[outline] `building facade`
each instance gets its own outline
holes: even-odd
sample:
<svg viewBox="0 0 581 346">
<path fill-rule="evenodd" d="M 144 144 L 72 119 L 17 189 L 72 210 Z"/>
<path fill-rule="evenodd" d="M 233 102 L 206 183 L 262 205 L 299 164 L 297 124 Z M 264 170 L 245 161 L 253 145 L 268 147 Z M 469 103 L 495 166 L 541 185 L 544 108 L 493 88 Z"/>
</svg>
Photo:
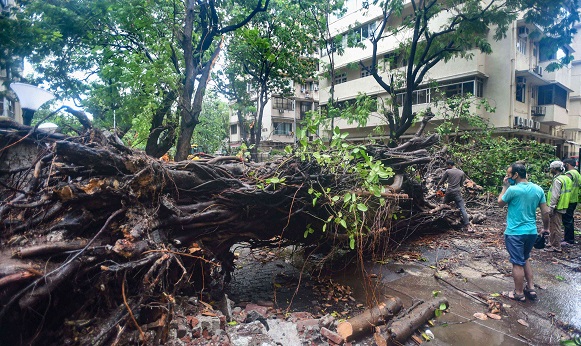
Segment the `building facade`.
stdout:
<svg viewBox="0 0 581 346">
<path fill-rule="evenodd" d="M 0 116 L 9 118 L 21 123 L 23 122 L 22 111 L 20 107 L 15 94 L 9 87 L 10 83 L 15 81 L 11 75 L 11 69 L 4 61 L 0 61 Z M 9 16 L 11 8 L 12 8 L 16 5 L 14 0 L 0 0 L 0 16 Z M 21 66 L 19 70 L 23 70 Z"/>
<path fill-rule="evenodd" d="M 290 144 L 296 143 L 296 132 L 302 121 L 307 116 L 307 112 L 318 110 L 319 100 L 319 83 L 313 79 L 309 79 L 303 83 L 290 82 L 293 94 L 288 96 L 272 95 L 267 102 L 264 110 L 261 133 L 260 151 L 268 152 L 274 149 L 279 150 Z M 240 124 L 236 113 L 231 108 L 230 117 L 230 147 L 238 147 L 242 141 Z M 252 115 L 248 115 L 246 119 L 251 119 Z"/>
<path fill-rule="evenodd" d="M 563 55 L 581 52 L 581 36 L 576 37 L 574 43 L 549 56 L 539 44 L 540 35 L 531 35 L 537 28 L 520 20 L 515 20 L 510 26 L 505 38 L 499 41 L 489 39 L 493 53 L 488 55 L 474 49 L 471 59 L 458 58 L 436 64 L 424 77 L 423 84 L 413 94 L 413 111 L 419 111 L 430 106 L 437 113 L 432 102 L 436 94 L 448 96 L 470 93 L 475 98 L 485 98 L 495 111 L 490 113 L 483 107 L 473 107 L 472 112 L 490 121 L 497 134 L 511 138 L 532 139 L 555 146 L 557 156 L 562 157 L 578 155 L 581 141 L 581 58 L 576 59 L 569 65 L 552 72 L 547 71 L 547 66 Z M 330 24 L 332 35 L 343 35 L 349 30 L 356 31 L 365 47 L 346 47 L 342 55 L 335 55 L 335 85 L 334 99 L 338 102 L 348 102 L 355 99 L 360 92 L 385 100 L 391 97 L 365 70 L 356 67 L 360 61 L 369 66 L 372 55 L 372 45 L 366 38 L 377 28 L 383 16 L 379 9 L 374 10 L 369 2 L 360 0 L 346 0 L 347 11 L 339 18 L 334 18 Z M 403 73 L 404 67 L 397 53 L 400 43 L 406 37 L 394 35 L 379 42 L 377 53 L 378 68 L 386 79 L 392 74 Z M 377 127 L 384 128 L 387 135 L 387 123 L 381 114 L 375 112 L 364 127 L 338 119 L 335 124 L 350 134 L 348 138 L 355 140 L 369 137 Z M 321 107 L 325 105 L 329 98 L 330 80 L 321 78 Z M 445 15 L 435 19 L 431 25 L 438 26 L 446 21 Z M 433 129 L 443 118 L 436 116 L 428 127 Z M 411 14 L 411 6 L 409 2 L 401 17 Z M 412 134 L 418 129 L 412 126 L 407 133 Z M 325 62 L 326 56 L 322 51 L 321 64 Z M 403 97 L 403 93 L 396 98 Z"/>
</svg>

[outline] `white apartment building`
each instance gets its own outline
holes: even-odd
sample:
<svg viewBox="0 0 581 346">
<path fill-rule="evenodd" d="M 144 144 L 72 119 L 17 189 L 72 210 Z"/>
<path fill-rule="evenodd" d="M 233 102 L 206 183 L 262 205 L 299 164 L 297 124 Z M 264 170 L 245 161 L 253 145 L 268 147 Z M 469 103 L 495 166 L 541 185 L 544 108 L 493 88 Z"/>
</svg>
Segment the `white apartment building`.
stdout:
<svg viewBox="0 0 581 346">
<path fill-rule="evenodd" d="M 557 157 L 565 157 L 578 155 L 581 139 L 581 33 L 572 44 L 549 57 L 539 44 L 539 35 L 529 35 L 537 28 L 518 19 L 511 24 L 504 40 L 496 41 L 490 38 L 493 53 L 488 55 L 474 50 L 472 59 L 455 58 L 446 63 L 441 62 L 434 66 L 424 78 L 424 86 L 414 93 L 413 110 L 418 111 L 429 106 L 437 113 L 430 101 L 435 90 L 433 86 L 438 84 L 439 92 L 448 96 L 469 93 L 479 98 L 486 98 L 496 112 L 489 113 L 483 108 L 473 108 L 473 112 L 489 120 L 498 134 L 512 138 L 531 139 L 555 145 Z M 346 0 L 347 11 L 342 17 L 334 19 L 329 26 L 333 35 L 343 34 L 357 23 L 364 48 L 345 48 L 344 55 L 335 55 L 335 100 L 339 102 L 354 100 L 360 92 L 386 100 L 389 96 L 370 75 L 358 67 L 359 60 L 369 65 L 372 55 L 372 45 L 366 38 L 378 25 L 382 17 L 380 9 L 374 10 L 367 0 Z M 403 69 L 394 54 L 404 36 L 392 36 L 379 42 L 377 56 L 384 78 Z M 350 134 L 348 138 L 358 140 L 368 137 L 376 127 L 383 127 L 387 135 L 387 122 L 378 114 L 372 114 L 366 126 L 349 125 L 345 120 L 336 120 L 334 124 Z M 580 56 L 569 66 L 550 73 L 545 68 L 562 54 L 573 54 L 576 50 Z M 321 79 L 321 107 L 328 102 L 330 84 L 329 80 Z M 430 124 L 431 129 L 438 124 L 438 116 Z M 402 15 L 407 15 L 412 10 L 409 5 Z M 412 127 L 407 133 L 413 134 L 418 128 Z M 326 62 L 326 56 L 322 51 L 321 62 Z M 442 17 L 439 23 L 432 24 L 438 26 L 446 20 Z"/>
<path fill-rule="evenodd" d="M 260 149 L 266 152 L 272 149 L 281 149 L 290 144 L 294 144 L 296 140 L 296 132 L 302 121 L 306 116 L 307 112 L 313 110 L 318 110 L 319 98 L 319 87 L 318 82 L 309 78 L 306 82 L 302 83 L 291 82 L 291 87 L 293 91 L 293 95 L 285 97 L 278 95 L 271 96 L 267 102 L 264 111 L 262 123 Z M 241 131 L 236 112 L 230 110 L 230 147 L 238 147 L 242 142 Z M 250 115 L 246 119 L 251 119 Z"/>
<path fill-rule="evenodd" d="M 0 65 L 0 116 L 11 118 L 17 122 L 23 123 L 22 111 L 15 95 L 12 90 L 8 89 L 6 86 L 13 80 L 10 75 L 10 71 L 1 67 Z M 4 16 L 9 15 L 10 8 L 16 5 L 14 0 L 0 0 L 0 16 Z"/>
</svg>

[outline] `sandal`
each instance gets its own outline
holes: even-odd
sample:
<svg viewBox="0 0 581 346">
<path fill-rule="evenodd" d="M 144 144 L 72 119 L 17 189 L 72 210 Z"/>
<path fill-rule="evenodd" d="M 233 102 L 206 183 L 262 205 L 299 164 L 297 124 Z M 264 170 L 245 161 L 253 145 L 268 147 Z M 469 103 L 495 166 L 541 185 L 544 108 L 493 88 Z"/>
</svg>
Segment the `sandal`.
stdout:
<svg viewBox="0 0 581 346">
<path fill-rule="evenodd" d="M 521 302 L 525 302 L 526 300 L 526 298 L 524 294 L 522 295 L 517 294 L 515 290 L 511 291 L 502 293 L 503 296 L 510 299 Z"/>
<path fill-rule="evenodd" d="M 533 289 L 528 289 L 526 286 L 524 289 L 524 295 L 528 298 L 533 301 L 537 299 L 537 294 L 535 290 Z"/>
</svg>

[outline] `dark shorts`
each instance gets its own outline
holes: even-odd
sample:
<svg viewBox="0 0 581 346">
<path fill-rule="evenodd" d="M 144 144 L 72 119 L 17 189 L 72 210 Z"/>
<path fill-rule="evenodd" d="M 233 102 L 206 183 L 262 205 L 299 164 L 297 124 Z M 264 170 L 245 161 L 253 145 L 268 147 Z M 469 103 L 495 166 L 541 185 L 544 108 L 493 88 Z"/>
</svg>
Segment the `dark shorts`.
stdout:
<svg viewBox="0 0 581 346">
<path fill-rule="evenodd" d="M 517 265 L 524 266 L 526 261 L 530 257 L 530 253 L 537 238 L 537 234 L 529 234 L 527 235 L 505 235 L 505 241 L 506 247 L 510 256 L 510 262 Z"/>
</svg>

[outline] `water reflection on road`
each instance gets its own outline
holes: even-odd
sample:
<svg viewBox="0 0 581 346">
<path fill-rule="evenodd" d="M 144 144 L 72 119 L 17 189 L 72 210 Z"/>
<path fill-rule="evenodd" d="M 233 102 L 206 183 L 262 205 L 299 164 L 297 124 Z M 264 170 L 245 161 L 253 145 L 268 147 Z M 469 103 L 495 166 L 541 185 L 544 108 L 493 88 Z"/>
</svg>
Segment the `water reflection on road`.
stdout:
<svg viewBox="0 0 581 346">
<path fill-rule="evenodd" d="M 560 329 L 554 326 L 551 314 L 555 314 L 557 319 L 581 329 L 581 274 L 571 270 L 575 262 L 566 267 L 563 261 L 539 260 L 544 254 L 536 253 L 532 256 L 536 283 L 545 289 L 537 291 L 540 299 L 535 302 L 520 303 L 503 298 L 496 298 L 510 306 L 501 320 L 478 320 L 473 317 L 474 312 L 487 312 L 487 307 L 434 277 L 436 261 L 455 256 L 448 251 L 427 249 L 422 252 L 421 260 L 397 261 L 382 264 L 369 262 L 365 264 L 366 275 L 362 275 L 356 264 L 334 275 L 333 279 L 341 284 L 352 286 L 356 300 L 370 304 L 381 299 L 382 295 L 392 295 L 399 296 L 408 308 L 415 299 L 429 300 L 434 291 L 440 291 L 450 302 L 449 312 L 437 319 L 435 326 L 430 328 L 436 337 L 430 344 L 435 345 L 545 345 L 558 344 L 561 334 Z M 513 287 L 512 278 L 501 274 L 490 262 L 490 257 L 476 256 L 466 250 L 460 262 L 451 270 L 439 273 L 447 276 L 447 280 L 459 288 L 472 292 L 481 292 L 487 295 L 509 290 Z M 502 257 L 499 251 L 498 261 L 506 261 L 506 269 L 510 267 L 507 258 Z M 529 328 L 516 322 L 520 318 L 529 323 Z M 496 272 L 496 275 L 483 274 Z"/>
</svg>

